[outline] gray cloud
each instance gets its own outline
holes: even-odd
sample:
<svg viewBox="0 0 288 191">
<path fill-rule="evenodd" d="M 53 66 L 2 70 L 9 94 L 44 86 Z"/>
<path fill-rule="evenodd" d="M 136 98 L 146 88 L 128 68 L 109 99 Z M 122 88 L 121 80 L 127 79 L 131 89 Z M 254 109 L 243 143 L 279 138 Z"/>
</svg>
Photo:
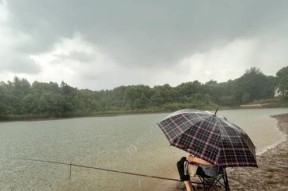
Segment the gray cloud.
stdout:
<svg viewBox="0 0 288 191">
<path fill-rule="evenodd" d="M 25 73 L 28 74 L 35 74 L 40 72 L 41 70 L 41 68 L 32 60 L 28 58 L 19 57 L 19 58 L 12 60 L 9 64 L 8 70 L 17 74 Z"/>
<path fill-rule="evenodd" d="M 5 61 L 2 61 L 0 67 L 0 71 L 4 72 L 8 71 L 14 73 L 15 75 L 23 73 L 30 74 L 35 74 L 40 72 L 41 70 L 41 68 L 31 59 L 25 56 L 21 55 L 14 55 L 9 54 L 11 55 L 6 55 L 6 57 Z M 3 55 L 2 59 L 5 58 Z"/>
<path fill-rule="evenodd" d="M 73 60 L 85 63 L 90 63 L 94 60 L 94 56 L 92 54 L 88 54 L 84 52 L 77 51 L 73 51 L 71 52 L 67 55 L 56 55 L 58 58 L 62 60 L 63 59 Z"/>
<path fill-rule="evenodd" d="M 13 16 L 13 26 L 17 29 L 25 32 L 33 37 L 33 41 L 27 46 L 21 48 L 30 51 L 42 51 L 47 48 L 61 36 L 71 36 L 76 31 L 81 32 L 86 40 L 94 43 L 98 45 L 106 51 L 116 60 L 124 64 L 138 67 L 142 65 L 169 64 L 174 63 L 184 56 L 194 53 L 196 51 L 204 51 L 219 41 L 224 42 L 242 36 L 258 35 L 258 33 L 264 33 L 268 31 L 273 31 L 274 26 L 281 25 L 287 17 L 287 8 L 288 2 L 283 0 L 275 1 L 266 0 L 238 1 L 230 1 L 226 0 L 218 1 L 193 1 L 189 0 L 176 1 L 172 0 L 152 1 L 136 1 L 132 0 L 114 1 L 109 0 L 105 1 L 76 1 L 66 0 L 62 1 L 54 0 L 47 1 L 29 0 L 24 1 L 14 0 L 10 0 L 8 5 Z"/>
<path fill-rule="evenodd" d="M 165 79 L 154 80 L 154 83 L 169 83 L 168 77 L 174 78 L 172 69 L 183 72 L 189 77 L 190 73 L 179 66 L 183 59 L 195 54 L 201 54 L 203 63 L 207 64 L 207 74 L 215 68 L 212 58 L 218 58 L 217 64 L 221 61 L 213 51 L 218 49 L 231 50 L 227 46 L 240 39 L 249 40 L 257 42 L 249 56 L 236 68 L 244 70 L 253 66 L 258 66 L 266 72 L 271 71 L 275 72 L 284 66 L 283 62 L 288 59 L 283 50 L 287 50 L 288 19 L 288 1 L 284 0 L 273 1 L 269 0 L 244 0 L 240 1 L 222 0 L 217 1 L 211 0 L 202 1 L 190 0 L 161 0 L 155 1 L 149 0 L 145 1 L 125 0 L 84 0 L 80 1 L 72 0 L 8 0 L 8 7 L 10 15 L 8 25 L 16 36 L 20 34 L 26 39 L 14 45 L 13 49 L 17 62 L 10 63 L 20 63 L 23 58 L 27 59 L 21 63 L 21 67 L 12 67 L 17 64 L 11 64 L 10 69 L 14 71 L 18 70 L 35 73 L 41 71 L 36 64 L 27 60 L 31 54 L 47 53 L 55 48 L 55 44 L 61 42 L 62 38 L 71 39 L 79 32 L 83 39 L 113 61 L 116 69 L 110 68 L 100 72 L 100 68 L 104 69 L 105 63 L 98 67 L 93 67 L 99 64 L 96 57 L 84 51 L 73 51 L 68 54 L 55 55 L 61 61 L 74 60 L 82 64 L 82 73 L 77 75 L 94 80 L 100 80 L 104 87 L 104 83 L 117 84 L 121 82 L 108 82 L 105 76 L 118 76 L 117 79 L 123 79 L 118 75 L 125 75 L 126 83 L 145 83 L 145 72 L 166 73 Z M 185 67 L 189 67 L 197 72 L 194 76 L 201 76 L 200 70 L 203 69 L 194 60 L 191 67 L 187 62 Z M 134 79 L 126 77 L 137 72 L 141 70 L 141 75 L 135 75 Z M 232 59 L 222 52 L 224 61 Z M 279 67 L 270 67 L 269 62 L 274 65 Z M 234 64 L 225 63 L 225 67 Z M 217 73 L 209 77 L 219 76 Z M 236 49 L 237 51 L 241 51 L 240 47 Z M 192 76 L 190 80 L 196 80 Z M 77 84 L 85 84 L 84 81 Z M 6 69 L 10 68 L 6 64 Z"/>
</svg>

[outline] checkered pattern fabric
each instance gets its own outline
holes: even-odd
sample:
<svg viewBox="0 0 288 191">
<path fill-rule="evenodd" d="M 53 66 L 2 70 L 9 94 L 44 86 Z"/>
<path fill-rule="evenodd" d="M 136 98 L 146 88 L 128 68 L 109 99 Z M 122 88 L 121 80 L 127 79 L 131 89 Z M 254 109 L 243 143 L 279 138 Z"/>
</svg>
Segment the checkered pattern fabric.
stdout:
<svg viewBox="0 0 288 191">
<path fill-rule="evenodd" d="M 158 125 L 164 133 L 171 145 L 172 145 L 207 161 L 214 165 L 226 167 L 246 166 L 257 167 L 255 151 L 255 147 L 248 135 L 240 128 L 226 119 L 221 117 L 216 116 L 209 112 L 197 110 L 186 110 L 180 110 L 173 113 L 160 122 Z"/>
</svg>

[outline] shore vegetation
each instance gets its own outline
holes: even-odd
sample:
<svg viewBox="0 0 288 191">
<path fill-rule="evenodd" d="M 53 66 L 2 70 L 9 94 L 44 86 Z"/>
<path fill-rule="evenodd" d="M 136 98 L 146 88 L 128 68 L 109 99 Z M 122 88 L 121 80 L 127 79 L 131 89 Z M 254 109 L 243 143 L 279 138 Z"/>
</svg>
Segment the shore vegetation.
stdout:
<svg viewBox="0 0 288 191">
<path fill-rule="evenodd" d="M 71 86 L 64 82 L 60 84 L 53 82 L 41 82 L 35 81 L 31 84 L 25 78 L 14 77 L 13 81 L 4 82 L 0 82 L 0 120 L 21 120 L 44 119 L 72 117 L 127 114 L 161 112 L 169 112 L 184 108 L 193 108 L 209 110 L 214 110 L 218 107 L 223 108 L 236 108 L 244 104 L 260 104 L 264 107 L 288 107 L 288 67 L 283 68 L 277 72 L 277 76 L 268 76 L 262 73 L 259 68 L 252 67 L 246 70 L 244 74 L 239 78 L 219 83 L 213 80 L 205 83 L 201 83 L 197 81 L 182 83 L 175 87 L 171 87 L 169 84 L 159 85 L 152 87 L 145 85 L 130 85 L 117 87 L 111 90 L 105 90 L 95 91 L 87 89 L 79 89 Z"/>
</svg>

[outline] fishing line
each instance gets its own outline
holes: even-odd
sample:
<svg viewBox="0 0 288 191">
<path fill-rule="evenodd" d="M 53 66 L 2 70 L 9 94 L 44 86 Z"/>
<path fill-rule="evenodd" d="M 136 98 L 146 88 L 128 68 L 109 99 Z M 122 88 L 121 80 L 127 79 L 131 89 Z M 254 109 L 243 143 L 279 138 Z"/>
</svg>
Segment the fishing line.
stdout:
<svg viewBox="0 0 288 191">
<path fill-rule="evenodd" d="M 83 165 L 76 164 L 70 163 L 61 162 L 46 160 L 36 159 L 18 158 L 10 158 L 8 159 L 13 159 L 22 160 L 31 161 L 47 163 L 57 164 L 62 165 L 66 165 L 70 166 L 69 177 L 70 180 L 71 178 L 71 168 L 72 166 L 77 167 L 89 169 L 91 169 L 103 171 L 117 173 L 125 174 L 130 175 L 145 177 L 150 178 L 166 180 L 173 181 L 180 181 L 177 179 L 169 178 L 157 176 L 146 175 L 142 174 L 129 172 L 116 170 L 109 169 L 96 167 Z M 1 158 L 3 158 L 2 156 Z"/>
</svg>

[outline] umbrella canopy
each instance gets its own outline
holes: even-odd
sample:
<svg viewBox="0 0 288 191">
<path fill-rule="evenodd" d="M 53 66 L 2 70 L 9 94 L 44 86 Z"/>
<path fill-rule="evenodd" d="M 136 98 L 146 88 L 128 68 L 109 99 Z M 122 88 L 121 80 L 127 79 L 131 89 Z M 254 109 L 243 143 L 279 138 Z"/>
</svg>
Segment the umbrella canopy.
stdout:
<svg viewBox="0 0 288 191">
<path fill-rule="evenodd" d="M 225 118 L 217 116 L 215 114 L 205 111 L 185 109 L 174 112 L 158 123 L 158 125 L 164 133 L 171 145 L 172 145 L 200 158 L 205 160 L 214 165 L 226 167 L 246 166 L 257 167 L 255 151 L 255 147 L 248 135 L 240 128 L 236 125 L 230 122 Z"/>
</svg>

